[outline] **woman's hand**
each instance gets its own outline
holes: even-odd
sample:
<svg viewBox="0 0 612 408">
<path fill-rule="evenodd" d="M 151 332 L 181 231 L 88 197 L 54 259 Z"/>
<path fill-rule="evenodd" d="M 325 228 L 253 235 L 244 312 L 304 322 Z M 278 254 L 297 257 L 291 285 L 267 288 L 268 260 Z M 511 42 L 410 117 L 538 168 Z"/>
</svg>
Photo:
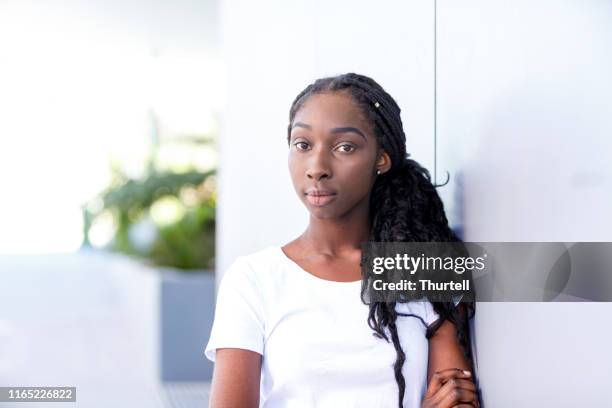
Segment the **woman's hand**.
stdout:
<svg viewBox="0 0 612 408">
<path fill-rule="evenodd" d="M 435 372 L 432 376 L 424 399 L 421 404 L 421 408 L 451 408 L 460 407 L 464 408 L 481 407 L 476 393 L 476 389 L 469 372 L 456 368 L 452 368 Z"/>
</svg>

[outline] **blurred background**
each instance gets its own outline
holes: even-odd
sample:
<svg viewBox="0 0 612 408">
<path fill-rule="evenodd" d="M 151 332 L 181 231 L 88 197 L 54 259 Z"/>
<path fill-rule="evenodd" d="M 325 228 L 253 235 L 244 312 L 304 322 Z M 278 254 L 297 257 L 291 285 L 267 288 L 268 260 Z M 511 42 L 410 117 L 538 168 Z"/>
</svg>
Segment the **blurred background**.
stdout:
<svg viewBox="0 0 612 408">
<path fill-rule="evenodd" d="M 295 196 L 286 167 L 286 128 L 290 104 L 298 93 L 317 77 L 352 71 L 372 76 L 399 102 L 411 156 L 429 169 L 439 188 L 452 227 L 468 241 L 612 241 L 612 105 L 611 2 L 602 0 L 483 1 L 417 0 L 408 1 L 314 0 L 248 2 L 244 0 L 66 1 L 0 0 L 0 377 L 0 386 L 77 386 L 77 407 L 206 407 L 212 366 L 203 356 L 214 311 L 215 287 L 234 257 L 292 240 L 306 228 L 308 215 Z M 473 324 L 477 370 L 485 404 L 496 407 L 605 406 L 604 391 L 612 373 L 604 361 L 612 361 L 612 354 L 604 344 L 612 332 L 600 319 L 612 312 L 611 303 L 480 303 Z"/>
</svg>

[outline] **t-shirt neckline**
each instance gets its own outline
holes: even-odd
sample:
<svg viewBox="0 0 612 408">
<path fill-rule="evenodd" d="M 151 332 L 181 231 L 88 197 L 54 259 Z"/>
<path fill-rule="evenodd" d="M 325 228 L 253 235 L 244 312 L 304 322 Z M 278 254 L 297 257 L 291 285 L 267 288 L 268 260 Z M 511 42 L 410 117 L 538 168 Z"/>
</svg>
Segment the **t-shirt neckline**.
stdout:
<svg viewBox="0 0 612 408">
<path fill-rule="evenodd" d="M 274 246 L 273 248 L 284 262 L 294 268 L 308 279 L 315 282 L 322 284 L 346 287 L 361 286 L 362 279 L 354 281 L 335 281 L 322 278 L 316 276 L 309 272 L 305 270 L 298 264 L 286 255 L 280 246 Z"/>
</svg>

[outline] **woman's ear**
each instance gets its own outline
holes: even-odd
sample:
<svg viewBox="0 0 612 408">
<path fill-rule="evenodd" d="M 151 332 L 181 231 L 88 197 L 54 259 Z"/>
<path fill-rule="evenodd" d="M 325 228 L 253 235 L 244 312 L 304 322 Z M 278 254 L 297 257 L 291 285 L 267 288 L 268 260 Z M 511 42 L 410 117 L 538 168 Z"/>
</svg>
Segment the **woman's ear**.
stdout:
<svg viewBox="0 0 612 408">
<path fill-rule="evenodd" d="M 390 157 L 385 151 L 381 150 L 378 156 L 377 163 L 376 161 L 376 166 L 377 174 L 381 174 L 386 173 L 390 169 L 392 164 L 391 161 Z"/>
</svg>

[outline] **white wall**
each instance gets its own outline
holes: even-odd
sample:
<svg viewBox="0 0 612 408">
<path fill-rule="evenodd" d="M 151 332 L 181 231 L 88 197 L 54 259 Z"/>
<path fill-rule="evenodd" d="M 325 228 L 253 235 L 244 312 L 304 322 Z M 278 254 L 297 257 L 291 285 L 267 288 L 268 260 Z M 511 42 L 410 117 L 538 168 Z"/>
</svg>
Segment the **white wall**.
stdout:
<svg viewBox="0 0 612 408">
<path fill-rule="evenodd" d="M 449 170 L 454 176 L 460 172 L 471 180 L 465 191 L 465 225 L 468 238 L 484 241 L 509 240 L 573 240 L 596 241 L 609 239 L 610 223 L 604 223 L 596 214 L 604 214 L 612 202 L 612 141 L 610 137 L 612 106 L 609 101 L 612 85 L 608 76 L 612 69 L 612 30 L 611 26 L 612 4 L 595 0 L 582 2 L 550 0 L 508 2 L 471 0 L 462 2 L 438 1 L 438 142 L 439 172 Z M 454 197 L 458 184 L 454 181 L 441 191 L 452 216 L 458 220 Z M 480 186 L 474 191 L 476 178 Z"/>
<path fill-rule="evenodd" d="M 308 215 L 295 195 L 287 169 L 286 130 L 290 105 L 297 94 L 317 77 L 352 71 L 365 74 L 377 80 L 400 104 L 408 140 L 408 150 L 427 167 L 433 166 L 433 91 L 433 4 L 425 0 L 409 2 L 383 1 L 376 4 L 362 0 L 326 2 L 321 0 L 305 0 L 293 1 L 269 0 L 257 2 L 242 0 L 223 0 L 221 4 L 222 45 L 227 71 L 227 100 L 220 141 L 220 151 L 217 270 L 220 277 L 236 256 L 250 253 L 271 244 L 281 245 L 298 236 L 307 227 Z"/>
<path fill-rule="evenodd" d="M 609 74 L 612 70 L 612 3 L 599 1 L 464 1 L 460 3 L 445 0 L 438 2 L 438 140 L 441 171 L 448 169 L 452 174 L 463 173 L 463 191 L 455 181 L 443 191 L 446 204 L 455 220 L 463 213 L 465 236 L 467 241 L 612 241 L 612 105 L 609 100 L 612 90 Z M 608 388 L 611 377 L 612 351 L 604 340 L 612 337 L 610 325 L 602 322 L 612 314 L 612 303 L 478 303 L 474 326 L 478 373 L 486 407 L 548 407 L 609 406 Z M 453 199 L 462 190 L 462 200 Z"/>
</svg>

